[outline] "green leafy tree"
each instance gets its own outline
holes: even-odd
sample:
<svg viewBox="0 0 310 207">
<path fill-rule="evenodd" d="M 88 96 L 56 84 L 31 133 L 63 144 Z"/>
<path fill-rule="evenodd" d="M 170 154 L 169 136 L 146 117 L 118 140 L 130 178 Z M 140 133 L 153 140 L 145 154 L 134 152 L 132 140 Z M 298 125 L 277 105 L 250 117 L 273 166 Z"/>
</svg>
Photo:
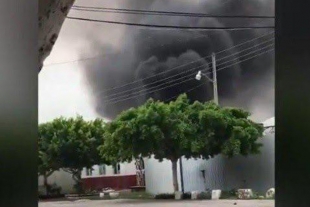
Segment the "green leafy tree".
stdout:
<svg viewBox="0 0 310 207">
<path fill-rule="evenodd" d="M 51 130 L 52 124 L 50 123 L 39 124 L 39 128 L 38 130 L 39 134 L 38 141 L 38 174 L 43 177 L 44 181 L 44 185 L 47 193 L 48 195 L 50 190 L 50 186 L 48 183 L 48 177 L 54 173 L 55 171 L 59 170 L 59 166 L 55 159 L 54 161 L 52 156 L 51 155 L 51 147 L 50 142 L 53 135 L 53 130 Z"/>
<path fill-rule="evenodd" d="M 177 162 L 183 155 L 187 158 L 199 158 L 208 159 L 216 155 L 221 154 L 231 157 L 239 154 L 244 155 L 258 153 L 261 145 L 256 142 L 258 138 L 262 136 L 263 129 L 262 126 L 253 122 L 248 119 L 249 113 L 240 109 L 230 108 L 223 108 L 211 102 L 203 103 L 195 102 L 191 104 L 186 95 L 181 95 L 177 100 L 169 103 L 164 103 L 150 99 L 143 105 L 137 108 L 133 108 L 123 112 L 113 121 L 106 125 L 105 137 L 105 141 L 100 148 L 102 156 L 107 159 L 120 162 L 129 161 L 140 156 L 145 157 L 150 157 L 154 154 L 154 158 L 160 161 L 167 159 L 171 161 L 172 165 L 173 185 L 175 191 L 178 191 L 177 166 Z"/>
<path fill-rule="evenodd" d="M 85 121 L 80 115 L 75 118 L 69 118 L 67 119 L 62 117 L 55 119 L 51 122 L 47 123 L 48 127 L 44 135 L 41 135 L 41 139 L 44 139 L 48 150 L 44 155 L 48 156 L 47 160 L 52 160 L 55 168 L 62 169 L 67 172 L 71 173 L 73 178 L 76 182 L 76 188 L 78 192 L 82 191 L 81 176 L 82 169 L 85 167 L 90 169 L 93 165 L 103 163 L 104 162 L 99 154 L 97 147 L 103 142 L 104 127 L 104 123 L 100 118 L 93 121 Z"/>
</svg>

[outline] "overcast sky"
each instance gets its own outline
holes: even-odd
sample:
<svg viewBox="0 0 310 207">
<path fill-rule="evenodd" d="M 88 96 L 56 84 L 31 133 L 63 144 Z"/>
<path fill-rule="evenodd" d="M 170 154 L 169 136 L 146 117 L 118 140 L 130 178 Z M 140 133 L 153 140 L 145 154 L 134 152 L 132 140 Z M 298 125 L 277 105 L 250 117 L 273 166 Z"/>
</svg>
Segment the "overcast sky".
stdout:
<svg viewBox="0 0 310 207">
<path fill-rule="evenodd" d="M 96 113 L 92 104 L 91 91 L 88 86 L 90 86 L 83 77 L 81 62 L 77 62 L 62 64 L 54 64 L 97 56 L 101 54 L 94 54 L 86 48 L 88 48 L 92 38 L 100 39 L 100 41 L 109 43 L 116 47 L 120 41 L 122 28 L 111 25 L 95 24 L 87 22 L 67 20 L 64 23 L 58 39 L 49 57 L 45 60 L 44 65 L 45 65 L 39 75 L 39 123 L 50 121 L 57 117 L 61 116 L 70 117 L 78 114 L 84 116 L 85 119 L 92 119 L 100 116 Z M 108 6 L 112 7 L 117 5 L 111 0 L 107 1 L 91 0 L 89 1 L 77 0 L 75 4 L 77 5 L 94 6 Z M 74 16 L 84 16 L 84 14 L 75 12 L 71 11 L 69 15 Z M 85 14 L 88 17 L 95 17 L 99 14 Z M 105 18 L 114 18 L 110 14 L 105 16 Z"/>
</svg>

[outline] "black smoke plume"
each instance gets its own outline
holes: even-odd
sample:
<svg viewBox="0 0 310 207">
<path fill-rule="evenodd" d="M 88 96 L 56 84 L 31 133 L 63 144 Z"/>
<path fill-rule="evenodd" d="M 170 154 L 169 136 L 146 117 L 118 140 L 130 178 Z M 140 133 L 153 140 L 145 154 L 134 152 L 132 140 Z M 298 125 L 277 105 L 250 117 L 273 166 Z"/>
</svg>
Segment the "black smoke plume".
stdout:
<svg viewBox="0 0 310 207">
<path fill-rule="evenodd" d="M 243 42 L 274 31 L 269 29 L 262 29 L 242 31 L 194 31 L 155 29 L 125 27 L 122 41 L 118 43 L 122 48 L 115 49 L 112 45 L 102 45 L 99 40 L 91 39 L 91 51 L 95 54 L 106 52 L 110 54 L 102 58 L 85 62 L 85 76 L 91 85 L 91 89 L 95 92 L 94 98 L 96 111 L 105 118 L 112 119 L 123 110 L 140 105 L 150 97 L 164 101 L 173 99 L 177 95 L 201 84 L 205 79 L 198 81 L 194 79 L 198 70 L 203 70 L 204 73 L 209 73 L 212 69 L 210 54 L 233 46 Z M 273 115 L 274 101 L 273 88 L 274 66 L 274 57 L 273 52 L 239 63 L 239 61 L 267 50 L 263 48 L 269 43 L 257 45 L 273 38 L 271 34 L 249 43 L 221 53 L 217 56 L 219 68 L 227 67 L 217 73 L 218 79 L 219 100 L 221 104 L 243 107 L 253 112 L 257 119 L 268 118 Z M 239 0 L 188 1 L 183 0 L 179 1 L 153 0 L 141 5 L 136 0 L 126 4 L 119 5 L 119 8 L 128 8 L 171 11 L 207 13 L 219 15 L 274 15 L 274 0 L 249 0 L 245 1 Z M 135 22 L 147 24 L 158 24 L 182 26 L 268 26 L 275 24 L 272 20 L 254 19 L 236 19 L 177 17 L 147 16 L 130 16 L 123 15 L 121 19 L 128 22 Z M 187 93 L 191 100 L 207 101 L 213 98 L 212 84 L 207 83 Z M 241 56 L 261 47 L 262 50 L 247 56 Z M 256 45 L 257 47 L 242 53 L 245 49 Z M 103 24 L 102 39 L 106 31 Z"/>
</svg>

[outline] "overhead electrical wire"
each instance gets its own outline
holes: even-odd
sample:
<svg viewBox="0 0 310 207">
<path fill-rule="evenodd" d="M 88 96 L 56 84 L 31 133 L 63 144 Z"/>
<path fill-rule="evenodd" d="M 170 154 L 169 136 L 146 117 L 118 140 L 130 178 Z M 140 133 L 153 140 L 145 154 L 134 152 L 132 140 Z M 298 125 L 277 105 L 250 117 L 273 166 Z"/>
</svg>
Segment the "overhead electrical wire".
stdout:
<svg viewBox="0 0 310 207">
<path fill-rule="evenodd" d="M 245 49 L 238 51 L 232 54 L 228 55 L 225 56 L 220 58 L 216 58 L 217 63 L 218 62 L 222 60 L 226 59 L 232 56 L 236 56 L 236 55 L 249 50 L 253 48 L 255 48 L 266 43 L 268 43 L 274 41 L 274 38 L 271 38 L 267 40 L 260 43 L 254 45 Z"/>
<path fill-rule="evenodd" d="M 204 83 L 197 85 L 199 86 L 191 87 L 190 89 L 186 90 L 183 92 L 181 93 L 186 93 L 186 94 L 192 91 L 193 91 L 198 88 L 208 83 L 206 82 L 202 82 Z M 179 96 L 179 94 L 174 96 L 173 96 L 163 101 L 170 101 L 175 98 Z"/>
<path fill-rule="evenodd" d="M 162 83 L 158 85 L 150 87 L 151 88 L 147 88 L 148 90 L 155 89 L 161 86 L 168 85 L 166 84 L 182 80 L 183 79 L 193 77 L 196 72 L 192 73 L 191 73 L 187 75 L 179 77 L 180 78 L 173 79 L 167 82 Z M 109 99 L 109 101 L 113 101 L 118 99 L 121 98 L 126 98 L 124 97 L 130 96 L 135 94 L 139 94 L 139 93 L 144 91 L 146 89 L 144 88 L 138 91 L 132 92 L 134 93 L 122 95 L 114 98 Z M 204 71 L 207 69 L 204 69 L 200 71 Z"/>
<path fill-rule="evenodd" d="M 89 22 L 103 23 L 110 24 L 122 25 L 139 27 L 143 28 L 166 29 L 172 29 L 183 30 L 181 29 L 190 30 L 201 30 L 199 31 L 208 30 L 216 30 L 235 31 L 251 30 L 256 29 L 274 29 L 274 26 L 244 26 L 224 27 L 200 27 L 180 26 L 166 25 L 148 24 L 144 24 L 128 22 L 113 21 L 105 20 L 101 20 L 88 18 L 74 17 L 68 16 L 67 19 L 74 20 L 84 21 Z"/>
<path fill-rule="evenodd" d="M 113 55 L 113 53 L 111 54 L 104 54 L 96 56 L 83 58 L 74 60 L 59 62 L 46 64 L 42 67 L 49 67 L 59 65 L 72 63 L 86 61 L 102 58 L 109 55 Z M 200 35 L 192 38 L 189 38 L 188 41 L 195 39 L 202 38 L 207 36 L 209 35 Z M 168 43 L 160 45 L 153 47 L 151 48 L 153 49 L 169 45 L 174 43 L 173 41 L 172 43 Z M 145 41 L 152 38 L 153 37 L 148 37 L 141 41 Z M 180 38 L 175 41 L 181 42 L 185 42 Z M 275 32 L 270 32 L 272 33 L 268 33 L 267 35 L 272 34 Z"/>
<path fill-rule="evenodd" d="M 123 99 L 114 101 L 115 102 L 112 102 L 108 101 L 102 103 L 104 104 L 110 104 L 108 105 L 118 103 L 122 101 L 131 99 L 137 97 L 151 93 L 163 90 L 164 89 L 169 88 L 173 86 L 178 85 L 182 83 L 188 82 L 189 81 L 193 79 L 188 79 L 180 82 L 176 82 L 178 83 L 174 84 L 164 87 L 151 91 L 146 92 L 148 93 L 143 93 L 133 96 Z"/>
<path fill-rule="evenodd" d="M 212 10 L 217 9 L 224 6 L 225 5 L 231 1 L 233 0 L 225 0 L 227 1 L 220 3 L 215 6 L 211 8 Z M 73 8 L 75 7 L 78 8 L 91 8 L 95 9 L 98 8 L 96 9 L 102 8 L 100 9 L 105 8 L 106 8 L 108 7 L 92 7 L 86 6 L 74 5 Z M 110 9 L 119 9 L 117 8 L 109 8 Z M 127 9 L 132 11 L 134 9 Z M 138 10 L 137 9 L 135 10 L 140 11 L 142 10 Z M 169 11 L 165 11 L 163 12 L 167 12 Z M 238 1 L 236 0 L 234 0 L 234 1 Z"/>
<path fill-rule="evenodd" d="M 112 13 L 120 13 L 142 15 L 174 16 L 198 17 L 211 18 L 230 18 L 269 19 L 274 19 L 274 16 L 254 16 L 232 15 L 234 16 L 226 15 L 214 15 L 199 13 L 177 12 L 159 11 L 141 10 L 125 9 L 121 9 L 102 7 L 92 7 L 78 6 L 74 6 L 70 9 L 81 11 L 101 12 Z M 112 21 L 91 19 L 90 18 L 68 17 L 68 19 L 75 20 L 113 24 L 142 27 L 153 28 L 179 29 L 194 30 L 226 30 L 233 31 L 237 30 L 260 29 L 273 29 L 275 26 L 261 26 L 239 27 L 194 27 L 180 26 L 164 25 L 144 24 L 125 22 Z M 180 82 L 178 80 L 186 78 L 191 76 L 194 74 L 189 74 L 176 79 L 172 80 L 172 82 L 178 81 L 176 84 L 169 85 L 162 88 L 157 88 L 163 84 L 158 85 L 147 89 L 149 90 L 153 88 L 157 90 L 150 91 L 141 94 L 140 92 L 145 92 L 142 90 L 135 92 L 139 96 L 144 95 L 158 91 L 192 80 L 192 79 L 185 80 Z M 245 59 L 223 67 L 216 70 L 219 71 L 248 60 L 264 54 L 273 50 L 273 47 L 272 49 L 265 51 Z M 217 64 L 217 67 L 238 59 L 261 50 L 265 49 L 274 44 L 271 44 L 264 47 L 254 51 L 248 53 L 244 55 L 228 61 Z M 269 40 L 262 43 L 258 44 L 246 49 L 230 55 L 224 57 L 216 60 L 218 61 L 222 60 L 248 50 L 257 46 L 273 40 Z M 122 97 L 113 98 L 108 100 L 108 104 L 114 104 L 119 102 L 125 100 L 131 99 L 138 96 L 133 96 L 121 100 L 117 100 Z M 100 56 L 81 59 L 59 63 L 49 64 L 44 66 L 46 66 L 87 60 L 99 58 L 98 57 Z M 185 92 L 189 92 L 198 88 L 207 83 L 207 82 L 200 84 L 185 91 Z M 224 52 L 237 46 L 243 45 L 243 44 L 249 42 L 248 41 L 219 52 L 217 54 Z M 179 76 L 181 73 L 176 74 L 176 75 L 167 77 L 167 78 L 157 81 L 158 82 L 171 78 L 175 76 Z M 182 73 L 185 73 L 201 67 L 206 67 L 203 65 L 183 72 Z M 146 77 L 148 78 L 136 80 L 138 82 L 152 77 Z M 166 100 L 166 102 L 178 96 L 178 95 L 170 98 Z M 258 38 L 255 38 L 249 41 L 253 41 Z M 149 84 L 150 85 L 157 82 L 153 82 Z M 125 93 L 127 91 L 122 91 L 121 93 Z M 111 95 L 113 96 L 120 93 L 113 94 Z M 170 70 L 163 72 L 168 72 L 172 70 Z M 142 87 L 148 86 L 146 84 Z M 158 74 L 154 75 L 158 77 Z M 167 85 L 167 82 L 163 83 Z M 259 38 L 266 36 L 264 35 Z M 206 74 L 213 73 L 210 72 Z"/>
<path fill-rule="evenodd" d="M 104 54 L 96 56 L 83 58 L 74 60 L 59 62 L 52 63 L 46 64 L 42 67 L 49 67 L 57 65 L 72 63 L 78 62 L 91 60 L 96 59 L 102 58 L 109 55 L 113 55 L 113 53 L 109 54 Z M 191 38 L 189 38 L 185 40 L 182 40 L 182 38 L 179 38 L 174 41 L 180 42 L 183 42 L 197 39 L 202 38 L 208 36 L 206 35 L 198 35 Z M 161 47 L 163 47 L 172 44 L 176 42 L 170 42 L 165 44 L 157 45 L 151 48 L 151 49 L 155 49 Z M 140 42 L 146 41 L 153 38 L 154 37 L 147 37 L 149 38 L 145 38 Z"/>
<path fill-rule="evenodd" d="M 252 16 L 246 15 L 219 15 L 200 13 L 181 12 L 169 11 L 159 11 L 149 10 L 129 9 L 120 9 L 116 8 L 100 7 L 79 6 L 78 6 L 72 6 L 71 8 L 72 10 L 83 11 L 97 12 L 106 13 L 120 13 L 125 14 L 146 15 L 167 16 L 177 16 L 194 17 L 215 18 L 228 18 L 233 19 L 231 18 L 236 18 L 241 19 L 239 18 L 254 19 L 274 19 L 274 16 L 258 15 L 250 15 Z"/>
<path fill-rule="evenodd" d="M 194 76 L 192 79 L 188 79 L 183 81 L 178 82 L 174 84 L 169 85 L 165 87 L 160 88 L 155 90 L 149 91 L 145 93 L 141 93 L 134 96 L 129 97 L 122 99 L 116 100 L 111 102 L 110 99 L 102 103 L 107 105 L 119 103 L 119 102 L 127 100 L 138 97 L 144 95 L 152 93 L 163 90 L 167 88 L 169 88 L 173 86 L 179 85 L 183 83 L 187 82 L 191 80 L 193 80 Z M 238 64 L 240 63 L 254 58 L 267 53 L 275 49 L 273 48 L 259 53 L 243 60 L 241 60 L 228 66 L 223 67 L 218 69 L 217 71 L 220 71 L 229 67 L 233 65 Z M 212 72 L 208 73 L 209 74 Z"/>
<path fill-rule="evenodd" d="M 163 79 L 157 80 L 142 86 L 144 88 L 148 86 L 150 86 L 156 83 L 161 82 L 165 80 L 167 80 L 185 73 L 187 73 L 191 71 L 196 70 L 200 68 L 206 67 L 206 65 L 202 65 L 181 72 L 165 78 Z M 218 59 L 217 60 L 218 66 L 219 66 L 226 63 L 231 61 L 231 60 L 221 63 L 218 61 L 226 59 L 229 57 L 234 56 L 243 52 L 248 51 L 248 50 L 259 46 L 269 42 L 273 40 L 274 39 L 270 39 L 270 40 L 265 41 L 250 47 L 243 50 L 237 52 L 233 54 L 225 56 L 225 57 Z M 109 98 L 111 97 L 126 93 L 142 88 L 139 85 L 133 88 L 129 89 L 128 89 L 105 96 Z M 252 51 L 254 52 L 247 53 L 246 55 L 240 56 L 238 58 L 251 54 L 256 51 Z M 264 49 L 263 47 L 262 49 Z M 169 72 L 168 70 L 167 72 Z"/>
<path fill-rule="evenodd" d="M 158 85 L 153 86 L 149 88 L 146 88 L 149 90 L 157 88 L 160 86 L 166 85 L 168 83 L 175 82 L 183 79 L 189 77 L 194 77 L 194 76 L 197 72 L 198 71 L 194 71 L 194 72 L 184 76 L 179 77 L 179 78 L 174 79 L 171 78 L 174 77 L 172 76 L 167 77 L 166 80 L 169 79 L 173 79 L 169 81 L 162 83 Z M 133 95 L 137 93 L 143 92 L 146 89 L 145 86 L 143 86 L 137 89 L 141 89 L 138 91 L 134 91 L 134 92 L 130 94 L 129 92 L 133 92 L 129 90 L 126 90 L 123 92 L 127 94 L 119 96 L 112 98 L 110 98 L 109 101 L 111 101 L 116 100 L 120 98 L 124 98 L 128 96 Z M 223 65 L 232 61 L 238 60 L 238 59 L 249 55 L 262 50 L 265 49 L 269 49 L 267 48 L 274 45 L 272 44 L 270 44 L 266 46 L 257 50 L 253 51 L 239 57 L 232 60 L 227 61 L 223 63 L 217 64 L 217 68 L 218 67 L 222 65 Z M 179 76 L 181 74 L 179 73 L 175 75 L 174 76 Z M 200 71 L 204 71 L 208 69 L 204 69 Z M 159 80 L 162 81 L 164 80 Z M 109 95 L 108 97 L 110 97 Z"/>
<path fill-rule="evenodd" d="M 156 90 L 150 91 L 146 93 L 142 93 L 135 96 L 133 96 L 123 99 L 112 102 L 104 102 L 104 104 L 111 105 L 109 104 L 114 104 L 127 100 L 138 97 L 144 95 L 145 95 L 159 91 L 161 91 L 161 90 L 169 88 L 173 86 L 179 85 L 181 84 L 189 81 L 193 79 L 187 79 L 189 80 L 182 81 L 175 84 L 170 85 Z M 232 65 L 240 63 L 245 61 L 251 59 L 260 55 L 262 55 L 273 50 L 274 49 L 269 49 L 271 50 L 268 50 L 264 52 L 262 52 L 252 57 L 245 60 L 243 60 L 233 64 Z M 227 68 L 228 67 L 225 67 L 220 70 Z"/>
<path fill-rule="evenodd" d="M 245 61 L 252 59 L 256 57 L 272 51 L 275 49 L 273 48 L 269 49 L 271 50 L 264 51 L 253 56 L 237 62 L 238 63 L 234 63 L 237 64 L 238 64 Z M 233 64 L 229 65 L 228 65 L 217 70 L 217 71 L 221 71 L 232 66 L 233 65 L 235 65 Z M 209 72 L 208 74 L 210 74 Z"/>
<path fill-rule="evenodd" d="M 217 67 L 222 65 L 226 65 L 225 64 L 235 60 L 241 59 L 239 58 L 247 56 L 250 54 L 252 54 L 258 51 L 265 49 L 269 47 L 273 47 L 274 45 L 275 44 L 270 44 L 266 46 L 258 49 L 254 51 L 248 53 L 241 56 L 239 56 L 231 60 L 229 60 L 225 62 L 223 62 L 219 64 L 217 64 Z"/>
<path fill-rule="evenodd" d="M 121 86 L 117 86 L 110 88 L 106 89 L 99 93 L 109 92 L 107 91 L 109 91 L 118 89 L 129 86 L 132 84 L 139 83 L 140 81 L 147 80 L 162 74 L 173 71 L 179 68 L 190 65 L 199 61 L 204 60 L 211 57 L 211 55 L 207 55 L 207 56 L 202 57 L 190 62 L 174 67 L 170 69 L 145 78 L 136 80 L 122 85 Z M 215 53 L 217 55 L 221 54 L 230 50 L 244 45 L 248 43 L 252 42 L 261 38 L 268 37 L 266 36 L 274 34 L 274 32 L 271 32 L 249 40 L 245 41 L 233 46 L 222 50 Z"/>
</svg>

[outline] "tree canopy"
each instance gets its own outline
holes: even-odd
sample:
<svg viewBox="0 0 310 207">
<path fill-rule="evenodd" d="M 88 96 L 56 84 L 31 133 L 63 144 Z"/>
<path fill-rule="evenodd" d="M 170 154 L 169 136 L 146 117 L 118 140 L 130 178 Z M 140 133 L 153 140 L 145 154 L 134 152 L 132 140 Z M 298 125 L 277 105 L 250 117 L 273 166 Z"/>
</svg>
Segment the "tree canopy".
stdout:
<svg viewBox="0 0 310 207">
<path fill-rule="evenodd" d="M 263 135 L 263 127 L 249 119 L 249 113 L 241 109 L 221 107 L 211 102 L 202 103 L 198 102 L 190 103 L 186 95 L 180 95 L 177 100 L 169 103 L 165 103 L 151 99 L 139 107 L 130 109 L 121 113 L 115 120 L 107 124 L 104 137 L 105 141 L 100 148 L 101 156 L 109 160 L 116 162 L 120 162 L 129 161 L 140 156 L 147 157 L 153 156 L 160 161 L 167 159 L 172 162 L 173 182 L 175 191 L 178 191 L 177 174 L 177 160 L 183 156 L 187 158 L 199 158 L 208 159 L 218 154 L 222 154 L 228 157 L 232 157 L 236 155 L 246 155 L 259 153 L 261 145 L 256 141 Z"/>
<path fill-rule="evenodd" d="M 75 181 L 79 183 L 81 179 L 81 172 L 84 167 L 89 168 L 96 164 L 105 163 L 101 156 L 99 156 L 98 146 L 103 143 L 104 127 L 104 123 L 100 118 L 93 121 L 85 121 L 80 115 L 75 118 L 65 118 L 63 117 L 57 118 L 50 122 L 39 125 L 39 171 L 43 172 L 50 169 L 55 170 L 62 169 L 72 174 Z"/>
</svg>

